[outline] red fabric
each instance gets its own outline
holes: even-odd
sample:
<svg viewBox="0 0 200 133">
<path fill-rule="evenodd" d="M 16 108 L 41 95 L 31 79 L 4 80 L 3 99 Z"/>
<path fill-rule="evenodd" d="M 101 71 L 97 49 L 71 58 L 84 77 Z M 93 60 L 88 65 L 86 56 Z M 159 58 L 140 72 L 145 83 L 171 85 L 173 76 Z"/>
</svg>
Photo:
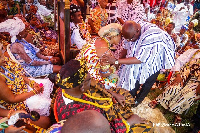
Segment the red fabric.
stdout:
<svg viewBox="0 0 200 133">
<path fill-rule="evenodd" d="M 170 80 L 172 75 L 172 71 L 171 71 L 168 76 L 167 80 L 168 84 L 170 84 Z"/>
</svg>

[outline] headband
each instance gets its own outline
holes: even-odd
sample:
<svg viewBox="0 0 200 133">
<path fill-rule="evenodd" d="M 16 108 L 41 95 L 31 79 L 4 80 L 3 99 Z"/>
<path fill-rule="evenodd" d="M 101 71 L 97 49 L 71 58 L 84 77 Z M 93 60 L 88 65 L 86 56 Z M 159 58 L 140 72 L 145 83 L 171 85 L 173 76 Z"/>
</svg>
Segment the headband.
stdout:
<svg viewBox="0 0 200 133">
<path fill-rule="evenodd" d="M 82 11 L 81 10 L 81 8 L 79 6 L 72 4 L 70 6 L 70 13 L 73 13 L 71 14 L 78 12 Z"/>
<path fill-rule="evenodd" d="M 109 24 L 101 28 L 98 33 L 99 36 L 104 38 L 105 37 L 111 37 L 119 35 L 121 33 L 122 27 L 120 24 L 116 23 L 112 23 L 110 24 Z"/>
</svg>

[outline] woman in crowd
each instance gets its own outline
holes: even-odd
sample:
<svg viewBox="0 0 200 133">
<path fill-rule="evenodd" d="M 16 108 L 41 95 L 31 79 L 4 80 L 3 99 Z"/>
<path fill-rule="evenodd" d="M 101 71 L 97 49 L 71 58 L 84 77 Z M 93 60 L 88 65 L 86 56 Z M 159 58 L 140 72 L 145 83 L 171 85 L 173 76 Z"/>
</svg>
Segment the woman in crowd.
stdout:
<svg viewBox="0 0 200 133">
<path fill-rule="evenodd" d="M 121 25 L 120 25 L 116 23 L 113 23 L 101 28 L 99 32 L 98 31 L 99 36 L 92 39 L 92 40 L 82 47 L 82 49 L 78 55 L 77 55 L 76 59 L 81 60 L 86 60 L 88 63 L 89 72 L 94 79 L 104 84 L 106 87 L 108 89 L 112 87 L 116 87 L 117 79 L 118 78 L 116 74 L 115 75 L 116 69 L 117 68 L 113 65 L 114 66 L 110 66 L 110 64 L 102 63 L 102 57 L 106 55 L 109 56 L 113 56 L 112 52 L 110 48 L 112 44 L 117 46 L 121 39 Z"/>
<path fill-rule="evenodd" d="M 96 6 L 92 11 L 91 9 L 90 16 L 88 19 L 88 23 L 90 26 L 90 34 L 96 34 L 96 36 L 98 32 L 101 28 L 102 27 L 107 25 L 108 13 L 107 15 L 106 9 L 105 9 L 108 3 L 108 0 L 100 0 L 98 6 Z"/>
<path fill-rule="evenodd" d="M 16 1 L 10 0 L 7 2 L 6 10 L 7 9 L 8 14 L 8 18 L 12 18 L 15 16 L 13 15 L 20 14 L 21 14 L 20 10 L 20 6 L 19 5 Z"/>
<path fill-rule="evenodd" d="M 177 113 L 176 117 L 175 122 L 179 122 L 181 121 L 181 117 L 180 115 L 187 109 L 192 106 L 195 100 L 196 99 L 200 98 L 200 83 L 199 85 L 200 77 L 200 50 L 198 49 L 189 49 L 178 57 L 172 70 L 174 73 L 171 80 L 171 84 L 170 84 L 166 87 L 164 92 L 158 96 L 155 100 L 151 101 L 149 105 L 151 108 L 155 108 L 158 103 L 159 103 L 166 109 L 168 109 L 172 112 Z"/>
<path fill-rule="evenodd" d="M 61 66 L 51 64 L 58 62 L 52 57 L 43 56 L 40 52 L 38 48 L 34 47 L 33 45 L 29 43 L 24 39 L 27 35 L 28 32 L 26 30 L 25 25 L 22 21 L 22 20 L 16 17 L 13 19 L 11 19 L 1 23 L 0 30 L 2 32 L 6 31 L 9 32 L 12 37 L 11 41 L 15 42 L 11 44 L 10 49 L 7 49 L 11 52 L 10 54 L 11 58 L 22 65 L 22 66 L 30 76 L 34 77 L 39 76 L 43 76 L 48 74 L 60 72 L 59 71 L 61 67 Z"/>
<path fill-rule="evenodd" d="M 24 76 L 24 69 L 19 65 L 10 60 L 10 58 L 4 56 L 5 49 L 4 51 L 3 46 L 1 43 L 0 48 L 0 98 L 0 105 L 7 109 L 12 110 L 10 109 L 19 110 L 24 110 L 28 112 L 30 111 L 30 106 L 32 110 L 37 110 L 38 112 L 41 106 L 43 106 L 41 110 L 41 115 L 49 114 L 49 109 L 50 103 L 47 107 L 47 103 L 52 101 L 52 100 L 40 95 L 42 91 L 44 95 L 50 95 L 52 89 L 45 86 L 43 87 L 37 83 L 32 79 L 30 79 Z M 39 120 L 40 121 L 32 122 L 33 123 L 44 128 L 48 128 L 50 124 L 50 119 L 46 116 L 41 116 Z M 39 100 L 35 101 L 36 97 L 39 97 L 40 103 L 44 103 L 43 104 L 33 107 L 32 108 L 30 103 L 36 102 L 37 104 Z M 46 107 L 45 107 L 42 105 L 46 105 Z"/>
<path fill-rule="evenodd" d="M 145 131 L 147 132 L 151 130 L 151 126 L 146 126 L 148 125 L 142 123 L 143 127 L 136 124 L 146 122 L 131 111 L 131 106 L 133 99 L 129 93 L 123 89 L 116 89 L 119 93 L 124 95 L 126 97 L 126 101 L 124 104 L 116 103 L 115 100 L 112 100 L 112 95 L 104 90 L 104 85 L 95 81 L 95 80 L 91 79 L 90 75 L 87 70 L 87 63 L 83 61 L 71 60 L 65 64 L 56 78 L 56 82 L 59 87 L 54 107 L 54 114 L 57 121 L 68 119 L 76 114 L 86 110 L 94 110 L 104 115 L 104 117 L 108 120 L 110 124 L 111 132 L 128 132 L 130 129 L 130 132 L 136 131 L 140 132 Z"/>
<path fill-rule="evenodd" d="M 78 49 L 82 49 L 83 45 L 85 45 L 88 40 L 90 39 L 90 35 L 88 31 L 87 30 L 86 26 L 84 25 L 83 18 L 81 15 L 81 8 L 79 6 L 72 4 L 70 6 L 70 18 L 71 16 L 70 22 L 71 20 L 70 24 L 71 40 L 71 46 L 73 47 L 77 47 Z M 84 28 L 84 29 L 80 27 L 83 26 Z"/>
</svg>

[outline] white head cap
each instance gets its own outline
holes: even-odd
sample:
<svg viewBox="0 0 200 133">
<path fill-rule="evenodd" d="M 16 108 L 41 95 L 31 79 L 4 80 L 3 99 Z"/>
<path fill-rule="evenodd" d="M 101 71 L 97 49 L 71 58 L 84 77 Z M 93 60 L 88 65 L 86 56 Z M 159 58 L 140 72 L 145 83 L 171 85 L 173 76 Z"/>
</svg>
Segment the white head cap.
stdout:
<svg viewBox="0 0 200 133">
<path fill-rule="evenodd" d="M 11 41 L 12 43 L 15 42 L 16 38 L 16 34 L 17 35 L 25 29 L 25 25 L 22 20 L 17 17 L 12 18 L 14 19 L 9 19 L 1 23 L 0 24 L 0 32 L 9 32 L 11 37 Z"/>
<path fill-rule="evenodd" d="M 99 30 L 98 35 L 101 37 L 110 37 L 119 35 L 121 33 L 122 27 L 120 24 L 116 23 L 113 23 L 109 24 L 103 27 Z"/>
</svg>

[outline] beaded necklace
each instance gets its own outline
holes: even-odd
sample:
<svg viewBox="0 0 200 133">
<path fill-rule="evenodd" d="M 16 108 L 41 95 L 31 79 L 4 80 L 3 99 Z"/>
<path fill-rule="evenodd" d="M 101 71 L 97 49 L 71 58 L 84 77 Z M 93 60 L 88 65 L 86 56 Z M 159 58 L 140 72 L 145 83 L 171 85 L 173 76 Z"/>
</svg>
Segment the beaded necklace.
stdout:
<svg viewBox="0 0 200 133">
<path fill-rule="evenodd" d="M 15 75 L 13 73 L 2 66 L 0 67 L 6 72 L 1 74 L 4 74 L 1 76 L 4 76 L 7 80 L 14 81 L 15 79 Z M 12 77 L 12 78 L 7 75 L 9 73 Z"/>
<path fill-rule="evenodd" d="M 112 107 L 113 103 L 111 98 L 100 98 L 94 97 L 85 93 L 83 94 L 92 99 L 101 100 L 108 100 L 110 103 L 110 105 L 105 105 L 107 106 L 101 105 L 100 105 L 96 103 L 89 101 L 84 100 L 79 98 L 76 98 L 66 93 L 64 89 L 63 88 L 62 92 L 65 97 L 72 100 L 79 102 L 93 105 L 100 108 L 108 108 Z"/>
</svg>

